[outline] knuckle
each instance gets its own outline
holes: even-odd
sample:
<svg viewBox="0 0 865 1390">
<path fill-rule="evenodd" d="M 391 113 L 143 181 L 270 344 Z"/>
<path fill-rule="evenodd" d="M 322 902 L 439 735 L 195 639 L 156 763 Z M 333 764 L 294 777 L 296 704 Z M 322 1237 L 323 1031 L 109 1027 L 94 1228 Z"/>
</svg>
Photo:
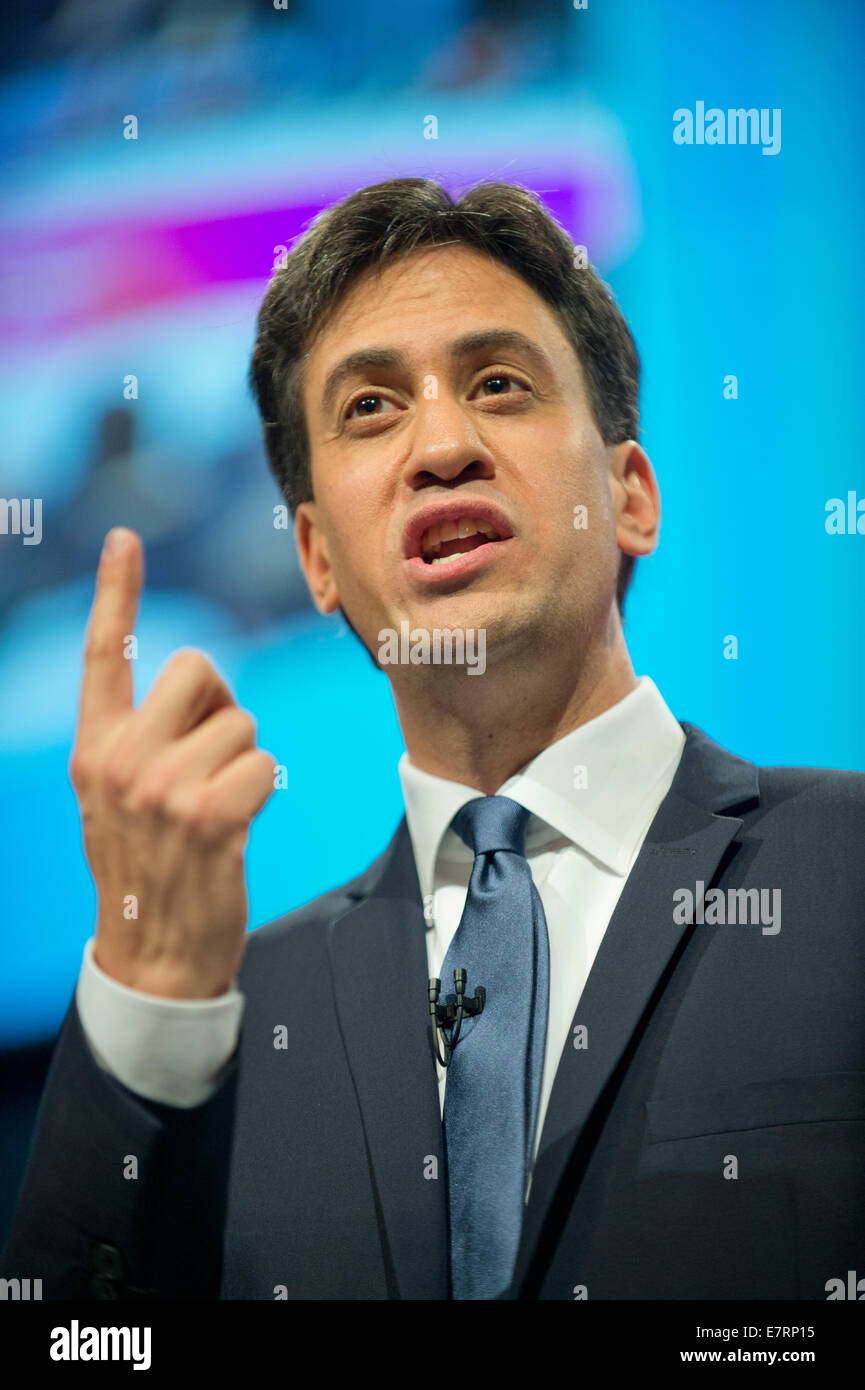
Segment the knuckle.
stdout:
<svg viewBox="0 0 865 1390">
<path fill-rule="evenodd" d="M 257 796 L 270 795 L 275 789 L 276 775 L 278 764 L 270 754 L 256 748 L 254 754 L 255 760 L 250 766 L 251 787 L 254 787 Z"/>
<path fill-rule="evenodd" d="M 230 827 L 230 816 L 220 802 L 208 788 L 202 786 L 192 789 L 187 789 L 173 797 L 170 804 L 170 812 L 175 822 L 194 838 L 205 843 L 222 837 Z"/>
<path fill-rule="evenodd" d="M 254 744 L 257 736 L 257 724 L 255 718 L 247 711 L 237 708 L 227 711 L 227 715 L 236 726 L 239 737 L 245 738 L 247 742 Z"/>
<path fill-rule="evenodd" d="M 178 826 L 186 829 L 193 833 L 197 832 L 203 823 L 204 809 L 204 800 L 201 790 L 179 789 L 167 799 L 165 809 L 171 820 Z"/>
<path fill-rule="evenodd" d="M 265 750 L 257 750 L 259 757 L 261 773 L 263 778 L 267 778 L 272 783 L 275 777 L 279 764 L 276 758 L 272 754 Z"/>
<path fill-rule="evenodd" d="M 204 652 L 197 648 L 187 647 L 177 651 L 171 659 L 171 664 L 177 671 L 189 676 L 194 680 L 200 681 L 210 677 L 213 669 L 209 660 Z"/>
<path fill-rule="evenodd" d="M 71 783 L 76 790 L 83 790 L 91 783 L 93 771 L 93 763 L 91 757 L 80 749 L 76 748 L 71 755 L 68 765 L 68 771 Z"/>
<path fill-rule="evenodd" d="M 108 791 L 115 794 L 127 794 L 132 787 L 135 775 L 135 770 L 128 756 L 121 752 L 114 752 L 108 756 L 100 770 L 99 779 Z"/>
<path fill-rule="evenodd" d="M 168 791 L 168 780 L 165 774 L 151 771 L 146 776 L 139 784 L 130 798 L 130 809 L 150 813 L 157 813 L 163 810 L 166 802 Z"/>
<path fill-rule="evenodd" d="M 103 629 L 95 629 L 88 634 L 85 645 L 85 658 L 88 663 L 101 661 L 116 655 L 118 646 L 122 645 L 122 639 L 118 638 L 117 634 Z"/>
</svg>

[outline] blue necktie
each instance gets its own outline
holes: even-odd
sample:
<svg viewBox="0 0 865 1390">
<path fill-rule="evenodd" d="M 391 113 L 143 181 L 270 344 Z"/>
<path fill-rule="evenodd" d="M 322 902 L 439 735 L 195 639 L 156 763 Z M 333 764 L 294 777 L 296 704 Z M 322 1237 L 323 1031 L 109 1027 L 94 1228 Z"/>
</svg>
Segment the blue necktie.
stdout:
<svg viewBox="0 0 865 1390">
<path fill-rule="evenodd" d="M 443 1123 L 447 1166 L 452 1298 L 457 1299 L 495 1299 L 510 1286 L 518 1247 L 539 1102 L 547 1026 L 549 989 L 549 941 L 543 908 L 525 856 L 525 834 L 530 812 L 508 797 L 488 796 L 469 801 L 454 818 L 451 826 L 475 854 L 465 908 L 441 969 L 442 995 L 452 991 L 454 968 L 467 969 L 466 995 L 471 998 L 479 984 L 487 991 L 483 1012 L 464 1021 L 447 1070 Z"/>
</svg>

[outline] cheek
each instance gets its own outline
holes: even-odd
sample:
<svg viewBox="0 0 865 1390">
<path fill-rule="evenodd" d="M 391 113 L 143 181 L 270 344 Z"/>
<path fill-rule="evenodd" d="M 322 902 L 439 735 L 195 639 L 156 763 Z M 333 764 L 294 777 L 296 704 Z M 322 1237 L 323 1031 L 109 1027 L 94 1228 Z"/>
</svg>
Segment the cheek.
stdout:
<svg viewBox="0 0 865 1390">
<path fill-rule="evenodd" d="M 340 588 L 355 588 L 362 576 L 368 572 L 370 552 L 368 547 L 363 542 L 363 534 L 361 530 L 353 528 L 347 531 L 343 530 L 334 533 L 331 555 L 332 559 L 332 568 Z"/>
<path fill-rule="evenodd" d="M 341 520 L 332 532 L 331 567 L 340 596 L 362 603 L 366 607 L 375 601 L 383 586 L 382 574 L 384 559 L 382 543 L 373 541 L 371 531 L 364 523 L 364 517 L 353 513 L 347 506 L 342 515 L 352 518 L 350 524 Z"/>
<path fill-rule="evenodd" d="M 353 576 L 379 576 L 392 568 L 402 551 L 402 528 L 397 522 L 392 487 L 384 460 L 379 460 L 379 467 L 352 468 L 350 461 L 340 471 L 335 468 L 320 492 L 322 504 L 331 522 L 331 563 L 334 573 L 351 585 Z"/>
<path fill-rule="evenodd" d="M 574 449 L 551 457 L 549 468 L 551 483 L 537 503 L 543 531 L 542 548 L 547 549 L 554 584 L 585 586 L 590 574 L 600 577 L 615 561 L 616 539 L 613 507 L 605 473 L 600 462 Z"/>
<path fill-rule="evenodd" d="M 366 570 L 381 548 L 381 540 L 373 542 L 377 509 L 375 501 L 370 495 L 369 487 L 344 476 L 338 488 L 332 485 L 321 487 L 319 494 L 323 509 L 330 520 L 329 530 L 332 538 L 330 549 L 331 564 L 335 573 L 347 573 L 357 570 Z"/>
<path fill-rule="evenodd" d="M 580 450 L 571 450 L 550 458 L 547 471 L 548 485 L 544 489 L 541 501 L 541 515 L 546 515 L 545 530 L 550 534 L 573 538 L 575 531 L 586 539 L 603 543 L 610 529 L 612 513 L 611 500 L 604 478 L 595 462 L 587 460 Z"/>
</svg>

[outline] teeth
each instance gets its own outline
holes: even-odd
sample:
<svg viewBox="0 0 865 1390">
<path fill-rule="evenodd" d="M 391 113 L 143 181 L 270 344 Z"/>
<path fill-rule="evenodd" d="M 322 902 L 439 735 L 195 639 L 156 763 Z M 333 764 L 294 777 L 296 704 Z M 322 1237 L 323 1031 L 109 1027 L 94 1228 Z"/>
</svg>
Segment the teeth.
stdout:
<svg viewBox="0 0 865 1390">
<path fill-rule="evenodd" d="M 443 543 L 456 539 L 464 539 L 476 534 L 481 534 L 498 540 L 498 533 L 491 524 L 468 517 L 461 517 L 456 521 L 443 521 L 428 528 L 421 538 L 421 550 L 424 557 L 435 556 Z"/>
</svg>

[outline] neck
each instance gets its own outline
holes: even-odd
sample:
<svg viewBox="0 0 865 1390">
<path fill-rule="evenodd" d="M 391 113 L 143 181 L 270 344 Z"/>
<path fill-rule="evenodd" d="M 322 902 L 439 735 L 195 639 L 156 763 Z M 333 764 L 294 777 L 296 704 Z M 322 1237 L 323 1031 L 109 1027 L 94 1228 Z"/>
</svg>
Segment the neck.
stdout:
<svg viewBox="0 0 865 1390">
<path fill-rule="evenodd" d="M 410 761 L 424 772 L 475 788 L 490 796 L 545 748 L 614 705 L 636 687 L 637 682 L 621 632 L 612 645 L 584 656 L 576 670 L 572 661 L 553 663 L 540 657 L 490 666 L 482 676 L 468 677 L 466 671 L 438 668 L 424 680 L 394 686 L 394 698 Z"/>
</svg>

